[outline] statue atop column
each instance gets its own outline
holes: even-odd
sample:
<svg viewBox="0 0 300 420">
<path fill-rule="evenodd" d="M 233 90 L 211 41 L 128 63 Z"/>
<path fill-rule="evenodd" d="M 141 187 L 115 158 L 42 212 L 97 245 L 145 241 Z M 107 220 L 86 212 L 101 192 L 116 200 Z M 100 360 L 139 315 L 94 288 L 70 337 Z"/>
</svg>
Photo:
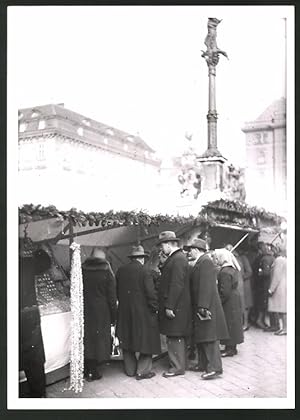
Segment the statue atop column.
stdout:
<svg viewBox="0 0 300 420">
<path fill-rule="evenodd" d="M 219 59 L 219 55 L 221 54 L 228 58 L 227 53 L 224 51 L 218 48 L 216 40 L 217 34 L 216 30 L 217 26 L 217 25 L 222 21 L 215 18 L 209 18 L 207 28 L 208 26 L 208 33 L 206 37 L 204 42 L 207 48 L 206 52 L 202 50 L 202 56 L 206 61 L 208 66 L 216 66 L 218 63 Z"/>
</svg>

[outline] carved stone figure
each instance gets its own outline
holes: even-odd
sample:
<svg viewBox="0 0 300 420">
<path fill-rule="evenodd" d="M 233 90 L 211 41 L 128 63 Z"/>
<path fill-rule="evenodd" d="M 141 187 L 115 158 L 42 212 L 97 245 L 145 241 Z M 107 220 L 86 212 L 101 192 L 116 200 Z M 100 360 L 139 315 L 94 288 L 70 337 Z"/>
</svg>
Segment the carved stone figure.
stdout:
<svg viewBox="0 0 300 420">
<path fill-rule="evenodd" d="M 206 62 L 207 62 L 208 66 L 216 66 L 218 63 L 219 59 L 219 55 L 221 54 L 228 58 L 227 53 L 224 51 L 218 48 L 216 40 L 217 35 L 216 31 L 217 25 L 222 21 L 215 18 L 209 18 L 207 28 L 208 26 L 208 33 L 206 37 L 204 42 L 207 48 L 206 52 L 202 50 L 202 57 L 205 58 Z"/>
</svg>

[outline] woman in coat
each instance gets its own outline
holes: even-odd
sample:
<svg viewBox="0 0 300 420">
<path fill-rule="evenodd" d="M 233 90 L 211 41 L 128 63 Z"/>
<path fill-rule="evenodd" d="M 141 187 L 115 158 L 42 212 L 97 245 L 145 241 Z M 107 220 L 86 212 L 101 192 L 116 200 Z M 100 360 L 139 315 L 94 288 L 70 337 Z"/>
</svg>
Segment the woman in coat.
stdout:
<svg viewBox="0 0 300 420">
<path fill-rule="evenodd" d="M 116 299 L 115 280 L 109 264 L 105 257 L 104 251 L 98 248 L 93 250 L 92 256 L 86 259 L 82 266 L 83 280 L 84 306 L 84 343 L 85 371 L 88 381 L 100 379 L 103 373 L 96 368 L 103 362 L 110 359 L 111 349 L 111 325 L 116 323 L 116 307 L 117 303 Z"/>
<path fill-rule="evenodd" d="M 152 355 L 161 353 L 158 319 L 158 301 L 153 278 L 150 272 L 143 266 L 145 254 L 142 246 L 134 246 L 129 257 L 131 262 L 120 267 L 116 273 L 117 287 L 117 294 L 119 302 L 117 329 L 117 333 L 123 353 L 124 365 L 125 373 L 129 376 L 136 376 L 136 380 L 145 379 L 150 379 L 156 374 L 151 371 L 152 367 Z M 139 353 L 139 359 L 136 358 L 136 353 Z"/>
<path fill-rule="evenodd" d="M 287 283 L 286 285 L 287 277 L 287 262 L 286 253 L 283 249 L 279 251 L 278 255 L 273 264 L 271 268 L 271 281 L 270 286 L 268 291 L 269 295 L 268 306 L 268 311 L 272 313 L 278 313 L 281 325 L 279 330 L 274 333 L 276 335 L 286 335 L 287 331 L 287 327 L 286 314 L 287 312 L 286 293 Z"/>
<path fill-rule="evenodd" d="M 239 266 L 235 258 L 231 252 L 225 249 L 215 249 L 215 256 L 221 268 L 218 274 L 218 288 L 226 320 L 230 339 L 220 342 L 225 345 L 225 350 L 221 353 L 222 357 L 233 356 L 237 354 L 237 350 L 236 346 L 244 341 L 243 330 L 241 300 L 238 290 L 238 272 Z"/>
<path fill-rule="evenodd" d="M 236 259 L 237 262 L 239 267 L 238 274 L 238 290 L 240 295 L 242 312 L 244 315 L 245 307 L 246 307 L 245 302 L 244 282 L 244 268 L 243 263 L 236 249 L 232 252 L 233 247 L 231 244 L 227 244 L 225 248 L 233 254 Z"/>
</svg>

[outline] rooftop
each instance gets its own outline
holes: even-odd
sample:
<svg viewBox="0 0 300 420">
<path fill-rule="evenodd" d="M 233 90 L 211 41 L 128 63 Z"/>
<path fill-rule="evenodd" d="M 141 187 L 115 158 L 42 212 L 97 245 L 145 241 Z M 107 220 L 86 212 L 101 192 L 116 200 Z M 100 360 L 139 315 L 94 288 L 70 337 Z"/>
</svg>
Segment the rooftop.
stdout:
<svg viewBox="0 0 300 420">
<path fill-rule="evenodd" d="M 245 122 L 245 124 L 241 131 L 245 131 L 243 132 L 268 129 L 278 127 L 282 127 L 286 125 L 286 100 L 283 96 L 280 99 L 276 100 L 269 105 L 254 121 Z"/>
<path fill-rule="evenodd" d="M 29 135 L 35 135 L 42 132 L 58 132 L 69 136 L 73 139 L 105 148 L 106 150 L 115 149 L 119 150 L 125 155 L 132 155 L 138 158 L 145 155 L 145 160 L 149 160 L 153 162 L 158 161 L 155 155 L 155 151 L 138 135 L 133 135 L 111 126 L 94 120 L 64 107 L 64 104 L 48 104 L 19 110 L 19 139 L 23 138 Z"/>
</svg>

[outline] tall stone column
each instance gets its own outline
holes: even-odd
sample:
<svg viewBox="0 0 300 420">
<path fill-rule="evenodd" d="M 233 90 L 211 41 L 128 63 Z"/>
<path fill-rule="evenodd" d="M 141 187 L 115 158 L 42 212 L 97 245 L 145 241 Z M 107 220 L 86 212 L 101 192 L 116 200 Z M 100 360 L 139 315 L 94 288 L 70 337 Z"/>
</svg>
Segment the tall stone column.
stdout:
<svg viewBox="0 0 300 420">
<path fill-rule="evenodd" d="M 206 151 L 203 155 L 203 157 L 222 156 L 217 147 L 217 117 L 218 119 L 216 108 L 216 67 L 219 61 L 219 55 L 221 54 L 228 58 L 226 52 L 221 50 L 217 47 L 216 38 L 217 35 L 216 30 L 217 26 L 221 21 L 215 18 L 208 18 L 208 33 L 205 39 L 205 45 L 207 46 L 207 50 L 202 52 L 202 56 L 206 61 L 208 66 L 209 88 L 209 95 L 207 120 L 208 128 L 208 146 Z"/>
<path fill-rule="evenodd" d="M 207 149 L 197 160 L 200 164 L 203 175 L 203 192 L 212 199 L 217 199 L 219 194 L 224 190 L 225 186 L 226 170 L 224 164 L 226 160 L 219 151 L 217 145 L 217 119 L 218 117 L 216 107 L 216 67 L 219 61 L 219 55 L 221 54 L 228 58 L 226 53 L 218 48 L 216 41 L 217 32 L 216 31 L 217 25 L 222 21 L 215 18 L 208 18 L 208 32 L 204 42 L 208 50 L 202 52 L 202 56 L 206 61 L 208 68 L 208 75 L 209 79 L 208 90 L 208 103 L 207 126 Z"/>
</svg>

